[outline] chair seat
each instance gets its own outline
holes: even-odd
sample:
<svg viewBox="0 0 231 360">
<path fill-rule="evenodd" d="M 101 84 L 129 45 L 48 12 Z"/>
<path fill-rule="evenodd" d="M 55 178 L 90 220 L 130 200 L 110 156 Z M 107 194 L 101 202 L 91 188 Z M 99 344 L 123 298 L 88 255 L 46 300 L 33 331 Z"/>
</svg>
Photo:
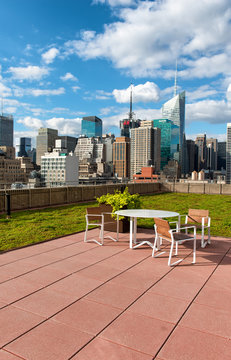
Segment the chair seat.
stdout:
<svg viewBox="0 0 231 360">
<path fill-rule="evenodd" d="M 196 226 L 196 228 L 201 230 L 202 229 L 202 225 L 200 224 L 192 223 L 194 224 L 186 223 L 185 224 L 181 224 L 181 227 L 188 228 L 193 226 L 191 225 Z"/>
<path fill-rule="evenodd" d="M 187 234 L 187 238 L 186 235 L 186 234 L 182 232 L 173 232 L 173 236 L 175 241 L 191 240 L 191 239 L 193 240 L 194 239 L 194 235 L 193 234 L 191 235 L 192 234 Z"/>
</svg>

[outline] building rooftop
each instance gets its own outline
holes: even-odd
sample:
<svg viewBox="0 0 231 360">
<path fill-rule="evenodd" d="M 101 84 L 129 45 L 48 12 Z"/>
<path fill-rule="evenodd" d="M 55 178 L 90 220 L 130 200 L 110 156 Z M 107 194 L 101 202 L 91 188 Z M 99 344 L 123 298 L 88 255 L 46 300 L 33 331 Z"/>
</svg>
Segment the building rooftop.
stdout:
<svg viewBox="0 0 231 360">
<path fill-rule="evenodd" d="M 154 359 L 165 360 L 206 360 L 230 360 L 231 348 L 231 288 L 230 283 L 231 261 L 231 239 L 212 237 L 212 244 L 202 249 L 198 238 L 197 257 L 196 265 L 192 265 L 192 244 L 179 246 L 179 255 L 185 259 L 176 267 L 167 267 L 168 251 L 156 259 L 151 257 L 151 248 L 146 246 L 133 250 L 128 249 L 129 234 L 121 234 L 118 244 L 105 239 L 105 246 L 99 246 L 94 243 L 83 243 L 84 232 L 0 254 L 0 314 L 1 318 L 0 337 L 0 359 L 17 360 L 47 359 L 52 360 L 66 359 L 91 360 L 150 360 Z M 138 238 L 149 238 L 153 241 L 153 231 L 139 229 Z M 95 236 L 97 230 L 91 230 L 88 235 Z"/>
</svg>

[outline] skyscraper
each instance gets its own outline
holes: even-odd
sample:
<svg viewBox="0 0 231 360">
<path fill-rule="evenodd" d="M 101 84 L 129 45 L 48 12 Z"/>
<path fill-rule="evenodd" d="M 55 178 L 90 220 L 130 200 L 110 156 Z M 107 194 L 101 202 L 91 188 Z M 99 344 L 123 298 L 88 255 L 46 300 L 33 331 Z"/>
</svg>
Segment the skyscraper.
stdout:
<svg viewBox="0 0 231 360">
<path fill-rule="evenodd" d="M 179 126 L 175 125 L 172 120 L 166 119 L 154 119 L 153 122 L 153 126 L 161 129 L 161 168 L 162 170 L 165 165 L 167 165 L 169 160 L 174 160 L 172 159 L 178 160 L 179 146 Z"/>
<path fill-rule="evenodd" d="M 217 157 L 218 147 L 218 143 L 217 139 L 213 138 L 209 138 L 206 143 L 207 147 L 207 168 L 210 170 L 217 170 Z"/>
<path fill-rule="evenodd" d="M 196 169 L 198 172 L 203 169 L 206 169 L 207 167 L 207 157 L 206 138 L 206 134 L 201 134 L 203 135 L 198 135 L 196 138 L 195 143 L 197 147 L 197 164 Z"/>
<path fill-rule="evenodd" d="M 47 128 L 41 128 L 38 130 L 38 134 L 36 138 L 36 163 L 39 165 L 41 165 L 41 156 L 45 155 L 46 152 L 52 152 L 52 151 L 55 146 L 55 140 L 58 139 L 58 130 Z"/>
<path fill-rule="evenodd" d="M 160 140 L 161 132 L 159 128 L 147 127 L 143 126 L 136 129 L 131 129 L 131 155 L 130 159 L 131 165 L 130 177 L 133 177 L 133 175 L 140 171 L 142 167 L 150 166 L 154 166 L 157 173 L 160 169 Z"/>
<path fill-rule="evenodd" d="M 227 134 L 226 151 L 226 182 L 227 184 L 231 184 L 231 123 L 228 123 L 227 126 Z"/>
<path fill-rule="evenodd" d="M 126 137 L 117 137 L 115 142 L 113 144 L 113 160 L 114 174 L 117 174 L 117 177 L 122 178 L 130 178 L 130 138 Z"/>
<path fill-rule="evenodd" d="M 217 169 L 219 170 L 226 169 L 226 142 L 218 142 L 218 152 Z"/>
<path fill-rule="evenodd" d="M 5 115 L 4 114 L 0 115 L 0 146 L 6 146 L 13 147 L 13 116 L 9 115 Z"/>
<path fill-rule="evenodd" d="M 179 147 L 178 154 L 176 154 L 176 158 L 180 163 L 182 170 L 182 172 L 184 172 L 185 164 L 185 155 L 183 152 L 184 133 L 185 131 L 185 91 L 183 91 L 165 103 L 162 108 L 162 117 L 167 119 L 172 120 L 173 123 L 179 127 Z"/>
<path fill-rule="evenodd" d="M 132 110 L 132 85 L 131 83 L 130 94 L 130 110 L 128 114 L 128 118 L 120 121 L 121 137 L 130 137 L 130 129 L 138 128 L 140 125 L 140 120 L 138 119 L 139 120 L 134 119 L 134 113 Z"/>
<path fill-rule="evenodd" d="M 102 120 L 96 116 L 90 116 L 86 117 L 83 117 L 82 120 L 82 128 L 81 133 L 83 136 L 92 137 L 102 137 Z"/>
<path fill-rule="evenodd" d="M 20 138 L 20 143 L 19 148 L 18 157 L 28 157 L 28 154 L 31 150 L 31 138 L 23 137 Z"/>
</svg>

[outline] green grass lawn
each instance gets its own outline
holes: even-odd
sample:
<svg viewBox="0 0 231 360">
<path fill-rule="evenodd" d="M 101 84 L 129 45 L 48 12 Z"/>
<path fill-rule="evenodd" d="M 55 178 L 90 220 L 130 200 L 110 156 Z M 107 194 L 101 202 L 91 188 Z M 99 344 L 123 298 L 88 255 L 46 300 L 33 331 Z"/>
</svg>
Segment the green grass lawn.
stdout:
<svg viewBox="0 0 231 360">
<path fill-rule="evenodd" d="M 25 245 L 37 243 L 46 240 L 84 230 L 85 228 L 85 219 L 86 207 L 93 206 L 98 206 L 94 203 L 79 204 L 46 209 L 22 211 L 18 212 L 13 212 L 10 219 L 6 219 L 5 215 L 0 215 L 0 251 L 7 250 L 20 247 Z M 166 193 L 168 194 L 147 195 L 142 197 L 143 208 L 169 210 L 178 212 L 181 214 L 186 214 L 189 208 L 209 209 L 211 218 L 211 234 L 220 236 L 231 237 L 231 220 L 230 216 L 231 202 L 231 196 L 219 195 L 184 194 L 174 193 Z M 148 219 L 138 219 L 138 226 L 153 228 L 153 221 Z"/>
</svg>

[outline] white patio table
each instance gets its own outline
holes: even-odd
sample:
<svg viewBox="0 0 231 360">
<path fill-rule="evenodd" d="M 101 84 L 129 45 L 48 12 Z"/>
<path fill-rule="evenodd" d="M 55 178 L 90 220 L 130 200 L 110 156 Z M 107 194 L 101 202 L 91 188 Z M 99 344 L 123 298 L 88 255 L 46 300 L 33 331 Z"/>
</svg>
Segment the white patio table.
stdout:
<svg viewBox="0 0 231 360">
<path fill-rule="evenodd" d="M 138 247 L 144 244 L 148 244 L 149 246 L 153 248 L 153 243 L 152 245 L 150 241 L 145 240 L 137 244 L 137 245 L 133 246 L 133 240 L 135 244 L 136 244 L 137 222 L 137 218 L 152 218 L 156 217 L 161 218 L 174 217 L 178 217 L 178 224 L 179 222 L 179 216 L 180 214 L 176 212 L 160 210 L 138 209 L 125 209 L 123 210 L 119 210 L 115 212 L 117 216 L 121 216 L 130 217 L 130 249 L 133 249 Z M 133 236 L 134 233 L 134 238 Z"/>
</svg>

